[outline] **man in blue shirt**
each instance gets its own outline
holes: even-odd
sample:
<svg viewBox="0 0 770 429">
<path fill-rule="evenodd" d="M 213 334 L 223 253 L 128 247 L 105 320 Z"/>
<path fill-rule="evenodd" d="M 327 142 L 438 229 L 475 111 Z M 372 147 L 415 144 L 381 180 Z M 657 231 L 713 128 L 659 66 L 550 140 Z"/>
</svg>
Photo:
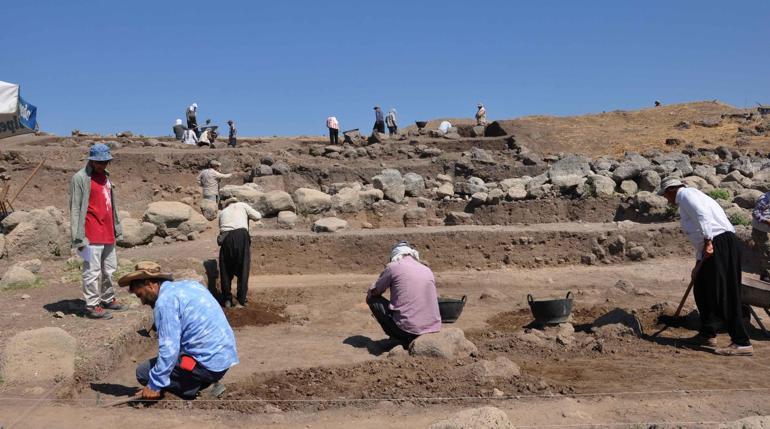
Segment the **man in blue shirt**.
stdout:
<svg viewBox="0 0 770 429">
<path fill-rule="evenodd" d="M 129 291 L 137 296 L 142 303 L 153 308 L 155 324 L 158 331 L 159 350 L 158 356 L 139 365 L 136 371 L 137 379 L 144 386 L 142 399 L 159 399 L 162 391 L 167 391 L 186 399 L 195 398 L 199 391 L 213 385 L 211 395 L 220 396 L 224 389 L 219 382 L 229 368 L 239 363 L 234 334 L 219 304 L 204 285 L 192 280 L 174 281 L 171 273 L 163 273 L 159 265 L 148 260 L 136 264 L 135 271 L 124 276 L 118 282 L 121 287 L 129 287 Z"/>
</svg>

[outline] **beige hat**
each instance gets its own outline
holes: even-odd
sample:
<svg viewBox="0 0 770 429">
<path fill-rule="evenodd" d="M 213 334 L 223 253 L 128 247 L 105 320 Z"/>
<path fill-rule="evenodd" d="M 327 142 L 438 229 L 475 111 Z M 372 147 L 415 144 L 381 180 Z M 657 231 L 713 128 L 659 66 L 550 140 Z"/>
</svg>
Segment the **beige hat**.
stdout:
<svg viewBox="0 0 770 429">
<path fill-rule="evenodd" d="M 662 181 L 658 195 L 663 195 L 668 188 L 677 187 L 686 187 L 683 183 L 679 178 L 675 177 L 667 177 Z"/>
<path fill-rule="evenodd" d="M 173 280 L 173 275 L 170 273 L 165 273 L 161 272 L 161 266 L 155 262 L 149 261 L 140 261 L 135 266 L 134 271 L 121 277 L 118 281 L 120 287 L 128 287 L 132 281 L 139 280 L 150 279 Z"/>
<path fill-rule="evenodd" d="M 215 160 L 211 160 L 209 163 L 210 166 L 213 167 L 220 167 L 221 165 L 221 163 L 219 161 Z"/>
<path fill-rule="evenodd" d="M 222 208 L 226 207 L 231 204 L 235 203 L 239 201 L 236 197 L 230 197 L 222 203 Z"/>
</svg>

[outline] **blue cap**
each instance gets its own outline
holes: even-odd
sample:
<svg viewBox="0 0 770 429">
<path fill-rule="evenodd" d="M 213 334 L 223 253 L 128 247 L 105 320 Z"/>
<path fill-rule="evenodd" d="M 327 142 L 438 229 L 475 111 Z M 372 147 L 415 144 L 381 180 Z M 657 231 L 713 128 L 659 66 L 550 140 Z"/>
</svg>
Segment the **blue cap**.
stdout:
<svg viewBox="0 0 770 429">
<path fill-rule="evenodd" d="M 91 146 L 89 153 L 89 160 L 94 161 L 110 161 L 112 158 L 111 154 L 110 149 L 107 145 L 99 143 Z"/>
</svg>

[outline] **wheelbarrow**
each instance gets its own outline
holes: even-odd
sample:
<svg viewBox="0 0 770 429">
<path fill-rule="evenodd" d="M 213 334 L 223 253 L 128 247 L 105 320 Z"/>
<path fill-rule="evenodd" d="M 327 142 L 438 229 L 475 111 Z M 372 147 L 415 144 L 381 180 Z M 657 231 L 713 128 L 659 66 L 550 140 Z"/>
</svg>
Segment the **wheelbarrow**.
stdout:
<svg viewBox="0 0 770 429">
<path fill-rule="evenodd" d="M 760 280 L 758 276 L 753 274 L 742 273 L 742 303 L 749 306 L 751 315 L 757 323 L 765 336 L 770 338 L 770 334 L 752 307 L 758 307 L 763 309 L 766 314 L 770 317 L 770 283 Z"/>
</svg>

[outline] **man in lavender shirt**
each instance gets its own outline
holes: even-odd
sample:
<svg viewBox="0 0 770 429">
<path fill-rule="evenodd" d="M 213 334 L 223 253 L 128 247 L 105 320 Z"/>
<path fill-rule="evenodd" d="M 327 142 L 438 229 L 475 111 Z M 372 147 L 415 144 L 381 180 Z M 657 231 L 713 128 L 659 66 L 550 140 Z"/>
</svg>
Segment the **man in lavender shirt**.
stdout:
<svg viewBox="0 0 770 429">
<path fill-rule="evenodd" d="M 390 262 L 377 280 L 367 292 L 367 302 L 374 316 L 386 334 L 391 338 L 399 340 L 407 345 L 418 336 L 427 333 L 438 332 L 441 327 L 441 319 L 439 311 L 434 275 L 430 269 L 419 261 L 419 252 L 411 247 L 406 241 L 401 241 L 392 248 Z M 381 295 L 390 287 L 390 301 Z"/>
</svg>

